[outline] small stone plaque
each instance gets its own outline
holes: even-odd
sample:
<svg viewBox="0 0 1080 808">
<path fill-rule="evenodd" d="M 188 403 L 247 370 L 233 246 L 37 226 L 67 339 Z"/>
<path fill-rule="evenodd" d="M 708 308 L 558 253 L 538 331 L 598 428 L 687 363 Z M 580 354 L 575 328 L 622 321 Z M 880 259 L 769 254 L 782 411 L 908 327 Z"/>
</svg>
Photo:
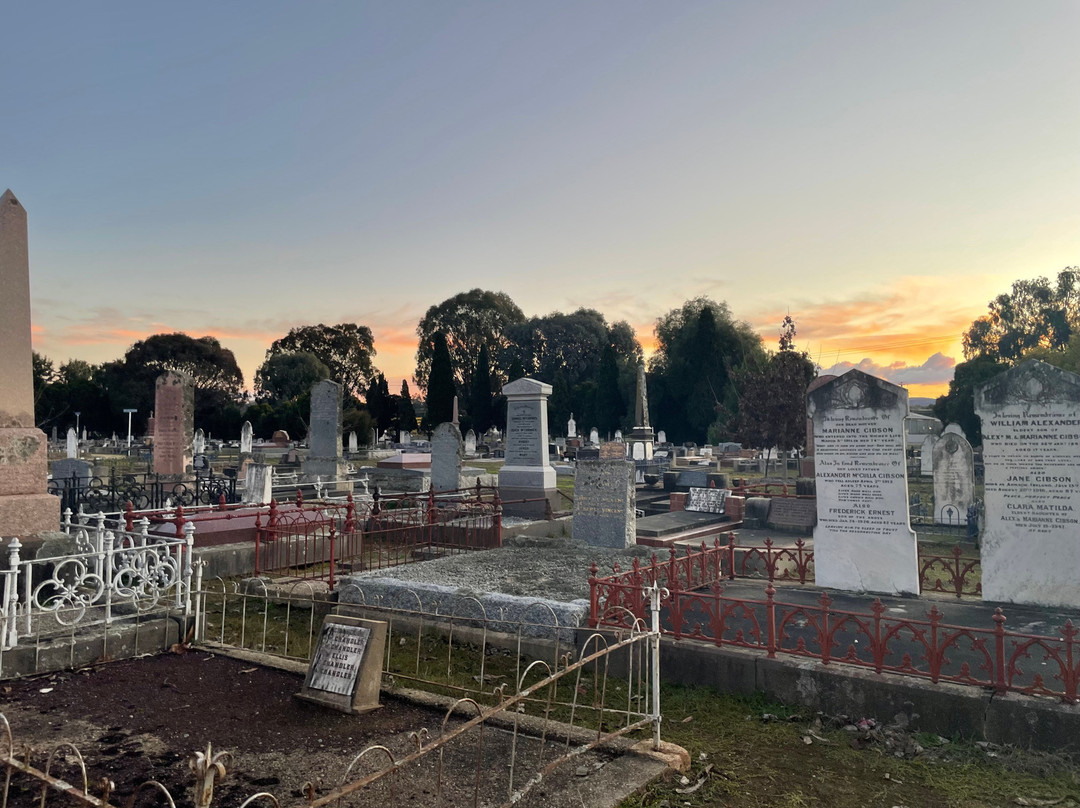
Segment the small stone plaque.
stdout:
<svg viewBox="0 0 1080 808">
<path fill-rule="evenodd" d="M 725 514 L 725 500 L 730 493 L 729 489 L 703 488 L 692 487 L 689 491 L 685 507 L 687 511 L 721 514 Z"/>
<path fill-rule="evenodd" d="M 771 499 L 767 520 L 767 525 L 772 528 L 783 530 L 802 531 L 808 531 L 812 530 L 817 520 L 817 512 L 816 499 L 805 499 L 786 497 L 775 497 Z"/>
<path fill-rule="evenodd" d="M 308 674 L 299 697 L 346 713 L 357 714 L 372 711 L 380 706 L 378 702 L 386 631 L 385 622 L 329 614 L 324 620 Z"/>
</svg>

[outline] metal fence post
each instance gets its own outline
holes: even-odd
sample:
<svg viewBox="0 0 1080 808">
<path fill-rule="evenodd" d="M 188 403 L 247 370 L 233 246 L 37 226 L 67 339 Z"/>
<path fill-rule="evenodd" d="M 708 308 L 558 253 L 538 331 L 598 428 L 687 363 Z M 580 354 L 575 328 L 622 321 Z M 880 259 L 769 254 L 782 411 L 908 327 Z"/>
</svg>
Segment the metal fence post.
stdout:
<svg viewBox="0 0 1080 808">
<path fill-rule="evenodd" d="M 20 552 L 21 544 L 17 538 L 13 538 L 8 546 L 9 552 L 9 572 L 5 577 L 4 597 L 5 621 L 0 637 L 3 648 L 12 648 L 17 644 L 18 634 L 16 618 L 16 611 L 18 599 L 18 580 L 20 561 Z M 29 612 L 29 605 L 27 604 L 27 612 Z"/>
<path fill-rule="evenodd" d="M 183 585 L 177 587 L 176 598 L 176 607 L 182 607 L 185 616 L 190 615 L 191 611 L 191 581 L 195 526 L 194 522 L 187 522 L 184 526 L 183 564 L 180 569 L 183 576 Z"/>
<path fill-rule="evenodd" d="M 652 696 L 653 750 L 659 750 L 661 745 L 660 726 L 662 719 L 660 708 L 660 613 L 661 587 L 655 581 L 648 590 L 650 601 L 650 669 Z"/>
<path fill-rule="evenodd" d="M 106 531 L 102 539 L 101 549 L 98 556 L 100 565 L 104 572 L 105 598 L 105 619 L 106 625 L 111 624 L 112 620 L 112 608 L 114 549 L 115 537 L 112 531 Z"/>
</svg>

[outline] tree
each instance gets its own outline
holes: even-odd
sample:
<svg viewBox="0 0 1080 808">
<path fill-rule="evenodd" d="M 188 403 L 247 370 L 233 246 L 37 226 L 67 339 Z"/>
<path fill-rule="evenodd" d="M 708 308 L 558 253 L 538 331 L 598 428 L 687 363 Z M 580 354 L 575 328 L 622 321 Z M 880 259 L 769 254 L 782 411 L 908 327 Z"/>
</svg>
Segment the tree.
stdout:
<svg viewBox="0 0 1080 808">
<path fill-rule="evenodd" d="M 419 338 L 415 379 L 420 386 L 427 388 L 432 370 L 434 338 L 436 333 L 442 334 L 450 356 L 451 375 L 462 390 L 470 390 L 474 366 L 481 346 L 486 344 L 490 357 L 499 357 L 505 344 L 504 330 L 510 325 L 525 320 L 523 312 L 505 293 L 474 289 L 457 295 L 429 308 L 418 324 L 417 333 Z"/>
<path fill-rule="evenodd" d="M 272 343 L 266 354 L 267 359 L 276 354 L 301 352 L 313 354 L 329 369 L 329 378 L 341 384 L 346 394 L 358 395 L 366 389 L 376 372 L 371 361 L 375 353 L 373 336 L 370 327 L 349 323 L 328 326 L 321 323 L 313 326 L 303 326 L 291 329 L 286 336 Z"/>
<path fill-rule="evenodd" d="M 979 446 L 982 442 L 980 421 L 974 410 L 974 390 L 995 376 L 1008 369 L 1009 365 L 990 356 L 978 356 L 968 361 L 958 364 L 954 370 L 954 378 L 950 381 L 948 394 L 937 398 L 934 407 L 934 415 L 945 424 L 954 423 L 960 425 L 972 446 Z"/>
<path fill-rule="evenodd" d="M 488 347 L 485 343 L 480 349 L 472 379 L 469 402 L 469 412 L 475 432 L 482 435 L 492 424 L 492 397 L 490 363 Z"/>
<path fill-rule="evenodd" d="M 312 353 L 304 352 L 280 353 L 269 356 L 257 371 L 255 381 L 256 391 L 259 398 L 276 402 L 293 400 L 310 391 L 311 387 L 318 382 L 330 378 L 330 369 Z"/>
<path fill-rule="evenodd" d="M 1010 292 L 1000 294 L 988 304 L 989 313 L 976 319 L 963 336 L 964 357 L 969 360 L 981 357 L 1012 363 L 1019 360 L 1032 350 L 1039 348 L 1055 352 L 1064 351 L 1072 335 L 1080 329 L 1080 267 L 1069 267 L 1059 272 L 1055 284 L 1045 277 L 1014 281 Z"/>
<path fill-rule="evenodd" d="M 403 380 L 397 408 L 396 419 L 396 425 L 399 431 L 411 431 L 416 429 L 417 425 L 417 419 L 408 384 L 406 380 Z"/>
<path fill-rule="evenodd" d="M 620 389 L 619 380 L 619 370 L 614 349 L 611 345 L 604 348 L 597 377 L 594 418 L 601 435 L 609 435 L 619 428 L 626 413 L 626 402 Z"/>
<path fill-rule="evenodd" d="M 430 375 L 428 380 L 426 401 L 427 405 L 427 429 L 432 430 L 440 424 L 453 420 L 453 401 L 456 395 L 455 380 L 453 374 L 451 357 L 445 336 L 440 332 L 436 332 L 432 338 Z"/>
<path fill-rule="evenodd" d="M 730 369 L 764 357 L 760 338 L 747 323 L 734 320 L 726 304 L 702 297 L 689 301 L 658 319 L 655 328 L 657 348 L 649 363 L 650 375 L 648 382 L 655 425 L 661 425 L 673 441 L 704 440 L 711 425 L 728 421 L 730 416 L 722 413 L 732 411 L 736 405 L 736 395 L 730 379 Z"/>
<path fill-rule="evenodd" d="M 372 380 L 368 388 L 365 399 L 367 407 L 377 427 L 381 433 L 393 426 L 393 422 L 396 411 L 389 391 L 387 382 L 383 374 L 379 373 Z"/>
</svg>

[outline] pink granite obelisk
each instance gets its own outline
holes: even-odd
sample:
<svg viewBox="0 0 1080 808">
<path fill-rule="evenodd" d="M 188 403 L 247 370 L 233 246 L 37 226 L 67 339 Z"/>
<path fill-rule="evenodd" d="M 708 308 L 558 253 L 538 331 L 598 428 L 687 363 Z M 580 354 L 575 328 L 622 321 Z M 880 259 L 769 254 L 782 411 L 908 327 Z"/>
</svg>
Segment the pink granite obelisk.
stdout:
<svg viewBox="0 0 1080 808">
<path fill-rule="evenodd" d="M 0 348 L 0 538 L 24 538 L 59 529 L 59 498 L 45 493 L 47 481 L 47 440 L 45 434 L 35 426 L 32 363 L 27 213 L 9 189 L 0 198 Z"/>
</svg>

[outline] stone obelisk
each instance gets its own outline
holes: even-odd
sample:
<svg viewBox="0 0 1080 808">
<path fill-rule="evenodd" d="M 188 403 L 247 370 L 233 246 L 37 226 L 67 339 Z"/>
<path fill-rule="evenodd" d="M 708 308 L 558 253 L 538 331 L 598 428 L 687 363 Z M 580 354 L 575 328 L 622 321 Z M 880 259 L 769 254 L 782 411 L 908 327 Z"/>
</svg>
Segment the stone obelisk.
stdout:
<svg viewBox="0 0 1080 808">
<path fill-rule="evenodd" d="M 47 437 L 35 426 L 32 363 L 27 213 L 9 189 L 0 198 L 0 347 L 0 538 L 24 538 L 59 529 L 59 498 L 45 493 L 47 478 Z"/>
</svg>

